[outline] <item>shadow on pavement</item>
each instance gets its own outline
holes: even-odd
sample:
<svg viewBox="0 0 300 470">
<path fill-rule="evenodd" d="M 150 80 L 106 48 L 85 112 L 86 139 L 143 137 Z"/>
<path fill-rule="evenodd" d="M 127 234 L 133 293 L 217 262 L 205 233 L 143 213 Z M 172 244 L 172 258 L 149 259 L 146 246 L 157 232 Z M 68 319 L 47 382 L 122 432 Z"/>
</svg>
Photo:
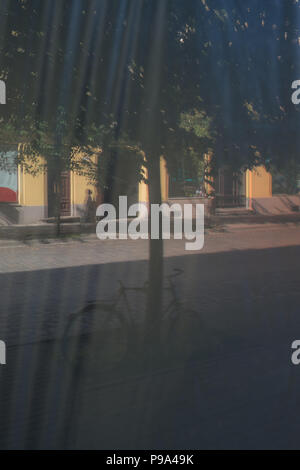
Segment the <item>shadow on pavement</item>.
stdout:
<svg viewBox="0 0 300 470">
<path fill-rule="evenodd" d="M 300 337 L 299 298 L 299 266 L 300 246 L 277 249 L 209 254 L 171 258 L 165 260 L 165 271 L 168 275 L 175 268 L 184 269 L 184 275 L 175 281 L 178 298 L 182 304 L 182 318 L 174 323 L 170 314 L 162 324 L 159 342 L 145 349 L 142 334 L 145 315 L 145 296 L 143 291 L 128 292 L 129 309 L 123 298 L 115 307 L 119 279 L 128 287 L 141 287 L 146 280 L 147 262 L 117 263 L 0 275 L 1 295 L 0 336 L 7 344 L 7 366 L 0 366 L 0 449 L 195 449 L 298 448 L 297 435 L 300 429 L 298 415 L 300 404 L 297 393 L 300 383 L 300 371 L 291 365 L 291 343 Z M 169 293 L 165 292 L 165 307 L 170 303 Z"/>
</svg>

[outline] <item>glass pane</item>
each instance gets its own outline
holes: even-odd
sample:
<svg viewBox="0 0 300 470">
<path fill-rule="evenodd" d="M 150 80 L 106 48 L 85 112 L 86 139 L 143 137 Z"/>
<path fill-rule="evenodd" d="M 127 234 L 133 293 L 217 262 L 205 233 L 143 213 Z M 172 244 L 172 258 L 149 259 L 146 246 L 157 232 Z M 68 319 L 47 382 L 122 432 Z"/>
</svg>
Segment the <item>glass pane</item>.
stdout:
<svg viewBox="0 0 300 470">
<path fill-rule="evenodd" d="M 18 196 L 18 187 L 17 168 L 16 161 L 17 151 L 10 151 L 0 155 L 3 163 L 5 160 L 5 165 L 2 165 L 3 169 L 0 168 L 0 202 L 9 202 L 7 203 L 17 202 Z"/>
</svg>

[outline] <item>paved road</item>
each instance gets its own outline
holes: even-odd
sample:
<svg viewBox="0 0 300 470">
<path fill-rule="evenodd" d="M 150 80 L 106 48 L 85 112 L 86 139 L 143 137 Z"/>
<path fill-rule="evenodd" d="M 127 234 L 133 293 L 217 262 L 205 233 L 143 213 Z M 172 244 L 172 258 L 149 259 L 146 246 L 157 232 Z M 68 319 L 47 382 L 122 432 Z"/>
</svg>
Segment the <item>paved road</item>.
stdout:
<svg viewBox="0 0 300 470">
<path fill-rule="evenodd" d="M 131 261 L 140 261 L 148 259 L 148 241 L 121 241 L 117 240 L 100 241 L 94 236 L 81 237 L 62 241 L 49 240 L 20 242 L 7 240 L 0 240 L 0 273 L 10 273 L 40 270 L 45 270 L 79 266 L 88 266 L 102 264 Z M 271 248 L 300 245 L 300 226 L 295 224 L 277 225 L 279 224 L 251 225 L 236 224 L 227 227 L 221 231 L 207 230 L 205 237 L 205 248 L 199 253 L 204 254 L 241 250 Z M 165 241 L 165 258 L 181 256 L 193 256 L 196 252 L 190 251 L 185 251 L 185 241 L 175 240 Z"/>
<path fill-rule="evenodd" d="M 2 241 L 0 247 L 0 339 L 5 340 L 8 348 L 7 366 L 0 366 L 0 448 L 101 448 L 105 449 L 166 448 L 299 448 L 299 403 L 300 368 L 290 366 L 291 342 L 300 337 L 299 290 L 300 229 L 294 225 L 257 227 L 248 230 L 243 227 L 228 228 L 226 233 L 208 232 L 204 250 L 199 253 L 185 252 L 183 242 L 173 240 L 165 243 L 165 272 L 170 273 L 175 268 L 184 269 L 184 275 L 176 280 L 177 292 L 186 309 L 198 311 L 192 332 L 188 327 L 189 347 L 180 346 L 174 351 L 172 339 L 163 351 L 158 350 L 152 365 L 133 352 L 119 368 L 109 369 L 99 361 L 99 342 L 91 342 L 81 356 L 82 343 L 61 342 L 71 314 L 93 301 L 111 298 L 115 293 L 120 279 L 128 286 L 142 285 L 147 278 L 147 242 L 118 241 L 100 242 L 90 237 L 80 241 L 20 244 Z M 145 299 L 143 293 L 130 293 L 129 298 L 135 320 L 143 320 Z M 173 335 L 179 345 L 187 344 L 183 328 L 180 336 Z M 120 338 L 116 334 L 113 353 L 123 346 Z M 82 327 L 93 330 L 96 322 Z"/>
</svg>

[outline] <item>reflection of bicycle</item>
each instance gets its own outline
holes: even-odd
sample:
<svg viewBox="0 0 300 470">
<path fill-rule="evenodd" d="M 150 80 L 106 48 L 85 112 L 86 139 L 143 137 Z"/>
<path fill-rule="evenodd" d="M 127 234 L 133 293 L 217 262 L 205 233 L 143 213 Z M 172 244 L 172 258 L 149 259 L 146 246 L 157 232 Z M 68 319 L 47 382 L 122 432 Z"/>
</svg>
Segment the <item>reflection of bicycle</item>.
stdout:
<svg viewBox="0 0 300 470">
<path fill-rule="evenodd" d="M 119 281 L 120 286 L 115 299 L 109 302 L 104 301 L 92 302 L 70 317 L 63 337 L 63 352 L 69 361 L 76 362 L 81 358 L 85 361 L 94 362 L 102 368 L 112 368 L 118 365 L 131 354 L 136 356 L 143 352 L 144 322 L 139 322 L 134 313 L 128 297 L 129 292 L 140 293 L 146 296 L 148 292 L 148 285 L 147 281 L 142 287 L 126 287 Z M 155 328 L 155 334 L 158 339 L 156 345 L 160 357 L 191 355 L 198 346 L 202 329 L 201 319 L 198 313 L 184 305 L 179 298 L 174 279 L 184 272 L 176 269 L 173 274 L 167 277 L 167 286 L 163 289 L 170 293 L 171 298 L 167 306 L 163 308 L 161 321 L 156 325 L 151 325 L 151 328 Z"/>
</svg>

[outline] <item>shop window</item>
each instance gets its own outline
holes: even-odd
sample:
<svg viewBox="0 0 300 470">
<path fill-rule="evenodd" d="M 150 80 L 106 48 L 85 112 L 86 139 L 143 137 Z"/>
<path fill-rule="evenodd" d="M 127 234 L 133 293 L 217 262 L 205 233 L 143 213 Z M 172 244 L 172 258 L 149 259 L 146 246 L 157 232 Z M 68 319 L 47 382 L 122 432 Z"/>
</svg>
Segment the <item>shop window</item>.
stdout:
<svg viewBox="0 0 300 470">
<path fill-rule="evenodd" d="M 16 162 L 17 152 L 13 151 L 9 151 L 4 153 L 0 153 L 1 158 L 0 175 L 0 203 L 16 203 L 18 200 L 18 183 L 17 166 Z"/>
</svg>

